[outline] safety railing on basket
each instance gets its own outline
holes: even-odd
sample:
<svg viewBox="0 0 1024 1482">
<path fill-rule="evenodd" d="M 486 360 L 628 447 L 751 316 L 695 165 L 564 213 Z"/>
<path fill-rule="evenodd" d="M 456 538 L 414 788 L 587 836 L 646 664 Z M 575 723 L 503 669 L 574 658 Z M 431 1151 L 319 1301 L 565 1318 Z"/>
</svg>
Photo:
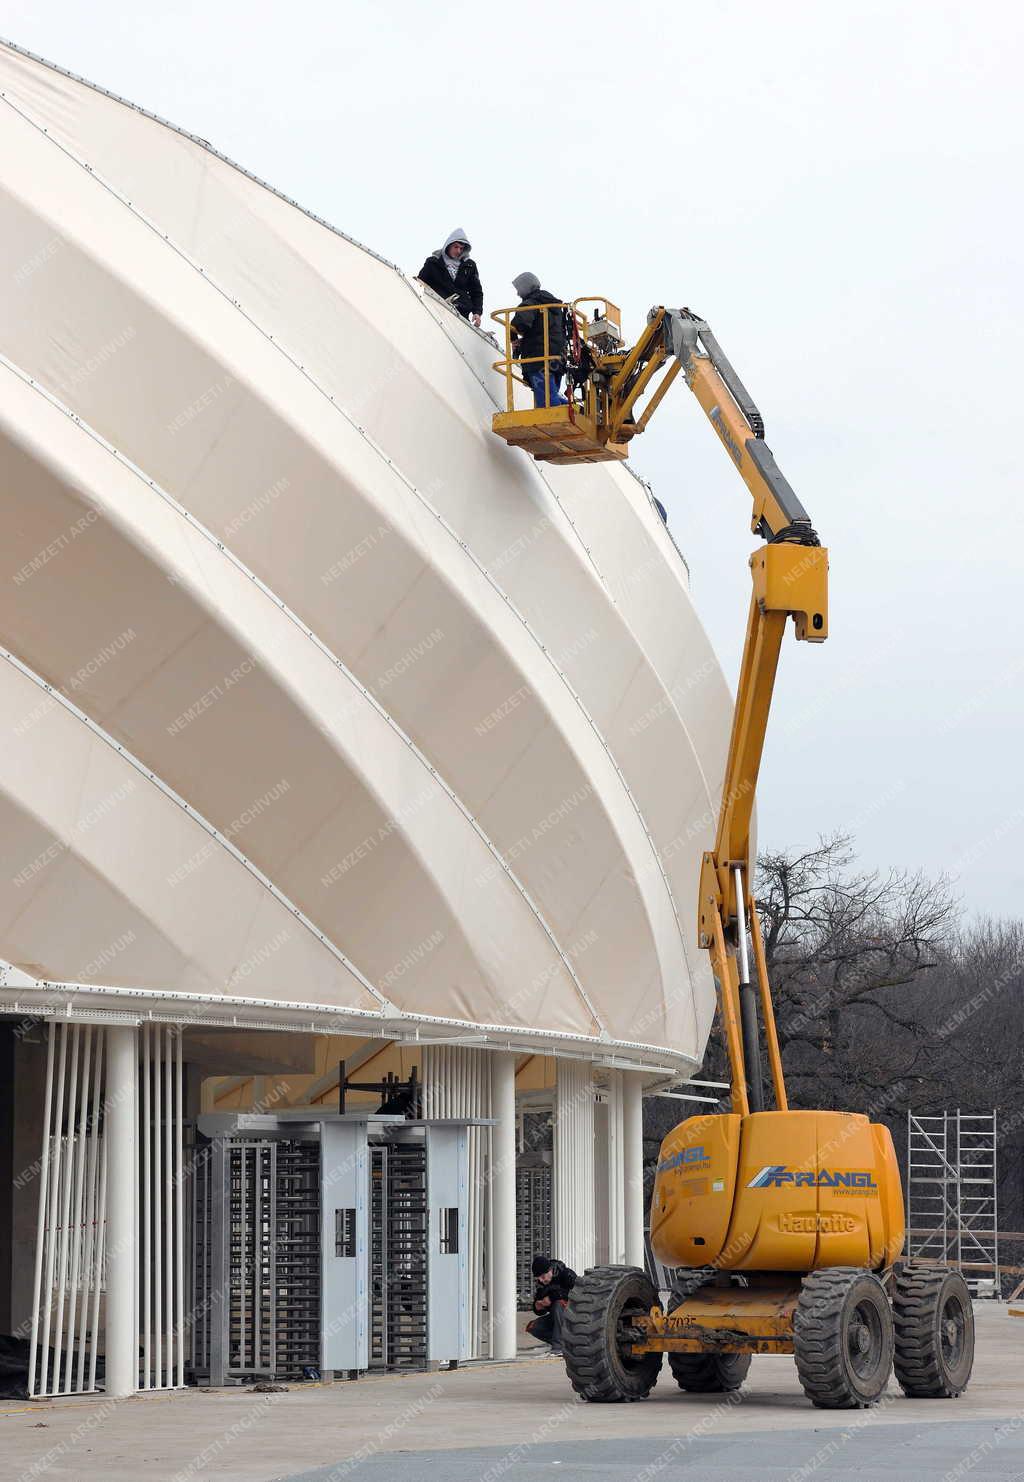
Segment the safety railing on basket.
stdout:
<svg viewBox="0 0 1024 1482">
<path fill-rule="evenodd" d="M 501 327 L 504 338 L 504 356 L 492 364 L 505 378 L 507 412 L 515 412 L 515 382 L 527 386 L 534 394 L 535 408 L 548 410 L 562 405 L 562 398 L 555 402 L 551 393 L 561 396 L 558 389 L 565 376 L 565 400 L 571 416 L 578 413 L 597 421 L 599 415 L 598 392 L 591 375 L 593 367 L 590 345 L 597 331 L 603 342 L 611 335 L 619 336 L 621 319 L 618 307 L 602 296 L 582 296 L 570 301 L 517 305 L 492 311 L 490 317 Z M 525 337 L 535 326 L 535 320 L 514 324 L 516 316 L 541 315 L 542 333 L 542 354 L 522 356 L 521 350 Z M 558 347 L 564 339 L 565 348 L 552 350 L 552 318 L 560 315 L 559 328 L 554 337 Z M 537 367 L 541 373 L 537 384 L 532 384 L 529 372 L 523 373 L 525 367 Z M 582 306 L 597 306 L 590 318 Z"/>
</svg>

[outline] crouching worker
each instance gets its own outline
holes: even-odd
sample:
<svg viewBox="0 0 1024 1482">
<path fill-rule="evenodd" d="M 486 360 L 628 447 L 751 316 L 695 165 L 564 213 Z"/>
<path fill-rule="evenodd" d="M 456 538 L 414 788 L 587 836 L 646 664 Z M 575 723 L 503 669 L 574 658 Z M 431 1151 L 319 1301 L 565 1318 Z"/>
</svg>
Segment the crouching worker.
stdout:
<svg viewBox="0 0 1024 1482">
<path fill-rule="evenodd" d="M 470 256 L 470 243 L 462 228 L 456 228 L 448 237 L 442 247 L 429 255 L 417 276 L 441 297 L 451 302 L 456 311 L 479 328 L 483 307 L 483 291 L 477 266 Z"/>
<path fill-rule="evenodd" d="M 539 279 L 532 273 L 521 273 L 512 282 L 521 300 L 521 306 L 510 322 L 515 339 L 514 354 L 522 363 L 523 378 L 533 391 L 535 407 L 566 405 L 566 399 L 560 392 L 567 343 L 564 310 L 533 307 L 559 303 L 555 296 L 541 288 Z M 545 367 L 545 319 L 547 323 L 547 353 L 550 358 Z"/>
<path fill-rule="evenodd" d="M 533 1309 L 537 1316 L 527 1324 L 526 1331 L 536 1338 L 550 1345 L 553 1353 L 560 1354 L 562 1350 L 561 1339 L 562 1323 L 568 1296 L 577 1279 L 576 1273 L 562 1262 L 547 1255 L 539 1255 L 533 1258 L 532 1273 L 536 1280 Z"/>
</svg>

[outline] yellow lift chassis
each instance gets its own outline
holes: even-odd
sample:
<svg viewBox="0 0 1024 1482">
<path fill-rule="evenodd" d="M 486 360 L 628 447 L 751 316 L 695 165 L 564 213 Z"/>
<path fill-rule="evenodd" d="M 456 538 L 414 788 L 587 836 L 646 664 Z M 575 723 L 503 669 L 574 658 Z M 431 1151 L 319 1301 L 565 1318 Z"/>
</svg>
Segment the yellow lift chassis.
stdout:
<svg viewBox="0 0 1024 1482">
<path fill-rule="evenodd" d="M 908 1397 L 955 1396 L 965 1389 L 973 1367 L 974 1329 L 969 1290 L 960 1274 L 940 1266 L 899 1263 L 904 1237 L 902 1189 L 890 1133 L 861 1114 L 789 1109 L 755 898 L 749 827 L 786 619 L 793 618 L 796 639 L 816 643 L 828 637 L 827 558 L 805 510 L 767 448 L 760 414 L 705 322 L 689 310 L 652 309 L 643 333 L 630 349 L 621 340 L 619 312 L 608 300 L 589 298 L 544 308 L 543 370 L 550 365 L 548 314 L 565 314 L 567 405 L 516 408 L 513 308 L 492 316 L 504 327 L 507 407 L 492 420 L 495 433 L 541 460 L 569 463 L 624 457 L 681 370 L 752 496 L 751 529 L 765 541 L 750 558 L 753 587 L 714 845 L 703 857 L 699 885 L 699 943 L 711 956 L 730 1068 L 731 1113 L 687 1119 L 661 1145 L 650 1214 L 651 1243 L 657 1259 L 678 1275 L 666 1306 L 645 1271 L 625 1266 L 599 1266 L 582 1276 L 571 1294 L 562 1329 L 567 1370 L 576 1392 L 597 1403 L 643 1398 L 654 1388 L 665 1354 L 674 1377 L 683 1390 L 708 1392 L 739 1389 L 755 1352 L 793 1352 L 804 1391 L 816 1406 L 858 1408 L 877 1402 L 893 1370 Z M 766 1111 L 760 1060 L 763 1033 L 776 1109 Z"/>
</svg>

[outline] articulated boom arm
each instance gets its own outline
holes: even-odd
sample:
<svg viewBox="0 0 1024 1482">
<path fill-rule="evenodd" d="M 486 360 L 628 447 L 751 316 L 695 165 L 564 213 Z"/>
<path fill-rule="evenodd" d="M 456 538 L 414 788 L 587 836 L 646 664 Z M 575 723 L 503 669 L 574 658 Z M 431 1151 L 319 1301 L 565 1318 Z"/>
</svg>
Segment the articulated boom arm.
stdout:
<svg viewBox="0 0 1024 1482">
<path fill-rule="evenodd" d="M 807 514 L 763 440 L 764 428 L 759 412 L 705 322 L 687 310 L 652 309 L 642 336 L 630 350 L 596 358 L 596 370 L 607 379 L 608 437 L 623 442 L 642 431 L 670 385 L 681 370 L 753 497 L 751 528 L 767 542 L 750 557 L 753 587 L 714 848 L 703 857 L 700 881 L 699 944 L 710 951 L 718 987 L 730 1064 L 733 1109 L 743 1115 L 763 1108 L 757 1009 L 748 964 L 746 933 L 750 929 L 776 1103 L 784 1111 L 787 1103 L 761 932 L 752 894 L 751 817 L 780 650 L 787 617 L 793 617 L 797 639 L 820 643 L 827 637 L 827 551 L 821 547 Z M 634 417 L 634 406 L 649 391 L 641 416 Z"/>
<path fill-rule="evenodd" d="M 619 310 L 608 299 L 590 296 L 544 310 L 544 354 L 529 357 L 561 378 L 561 354 L 550 355 L 550 313 L 566 313 L 574 330 L 566 363 L 567 397 L 552 405 L 549 391 L 531 411 L 515 406 L 512 308 L 492 314 L 505 333 L 505 355 L 494 364 L 506 379 L 506 409 L 493 414 L 493 432 L 542 461 L 565 464 L 626 458 L 632 438 L 640 434 L 681 371 L 752 495 L 751 529 L 767 542 L 750 557 L 753 588 L 714 848 L 704 856 L 700 875 L 699 943 L 710 952 L 717 982 L 730 1063 L 733 1109 L 742 1115 L 764 1108 L 757 1006 L 748 968 L 747 931 L 749 923 L 776 1102 L 781 1111 L 787 1104 L 760 928 L 752 896 L 751 819 L 774 683 L 786 618 L 793 617 L 797 639 L 820 643 L 827 637 L 827 557 L 803 507 L 765 443 L 762 417 L 706 324 L 688 309 L 652 308 L 642 334 L 631 348 L 622 347 Z M 591 321 L 581 306 L 598 305 Z"/>
</svg>

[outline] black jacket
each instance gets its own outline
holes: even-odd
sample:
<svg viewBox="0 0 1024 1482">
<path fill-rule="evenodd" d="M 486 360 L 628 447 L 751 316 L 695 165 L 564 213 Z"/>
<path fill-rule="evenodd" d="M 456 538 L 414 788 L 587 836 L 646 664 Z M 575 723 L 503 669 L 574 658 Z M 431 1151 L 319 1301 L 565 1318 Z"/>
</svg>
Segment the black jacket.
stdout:
<svg viewBox="0 0 1024 1482">
<path fill-rule="evenodd" d="M 521 307 L 512 319 L 512 328 L 519 336 L 516 352 L 518 358 L 526 360 L 544 355 L 544 318 L 548 319 L 548 352 L 555 360 L 564 361 L 566 349 L 565 312 L 561 309 L 549 311 Z M 555 296 L 541 288 L 530 293 L 523 298 L 522 305 L 560 303 Z M 539 360 L 523 368 L 525 372 L 542 370 L 543 366 Z"/>
<path fill-rule="evenodd" d="M 481 314 L 483 307 L 483 291 L 477 267 L 472 258 L 464 255 L 460 258 L 457 271 L 454 278 L 450 275 L 443 259 L 443 251 L 439 249 L 428 256 L 417 276 L 442 298 L 449 299 L 453 293 L 457 295 L 455 307 L 462 316 L 468 318 L 471 313 Z"/>
<path fill-rule="evenodd" d="M 548 1283 L 537 1282 L 533 1302 L 533 1310 L 542 1314 L 550 1310 L 550 1308 L 538 1308 L 536 1303 L 543 1298 L 550 1298 L 552 1302 L 565 1299 L 577 1281 L 577 1274 L 561 1261 L 551 1260 L 552 1277 Z"/>
</svg>

